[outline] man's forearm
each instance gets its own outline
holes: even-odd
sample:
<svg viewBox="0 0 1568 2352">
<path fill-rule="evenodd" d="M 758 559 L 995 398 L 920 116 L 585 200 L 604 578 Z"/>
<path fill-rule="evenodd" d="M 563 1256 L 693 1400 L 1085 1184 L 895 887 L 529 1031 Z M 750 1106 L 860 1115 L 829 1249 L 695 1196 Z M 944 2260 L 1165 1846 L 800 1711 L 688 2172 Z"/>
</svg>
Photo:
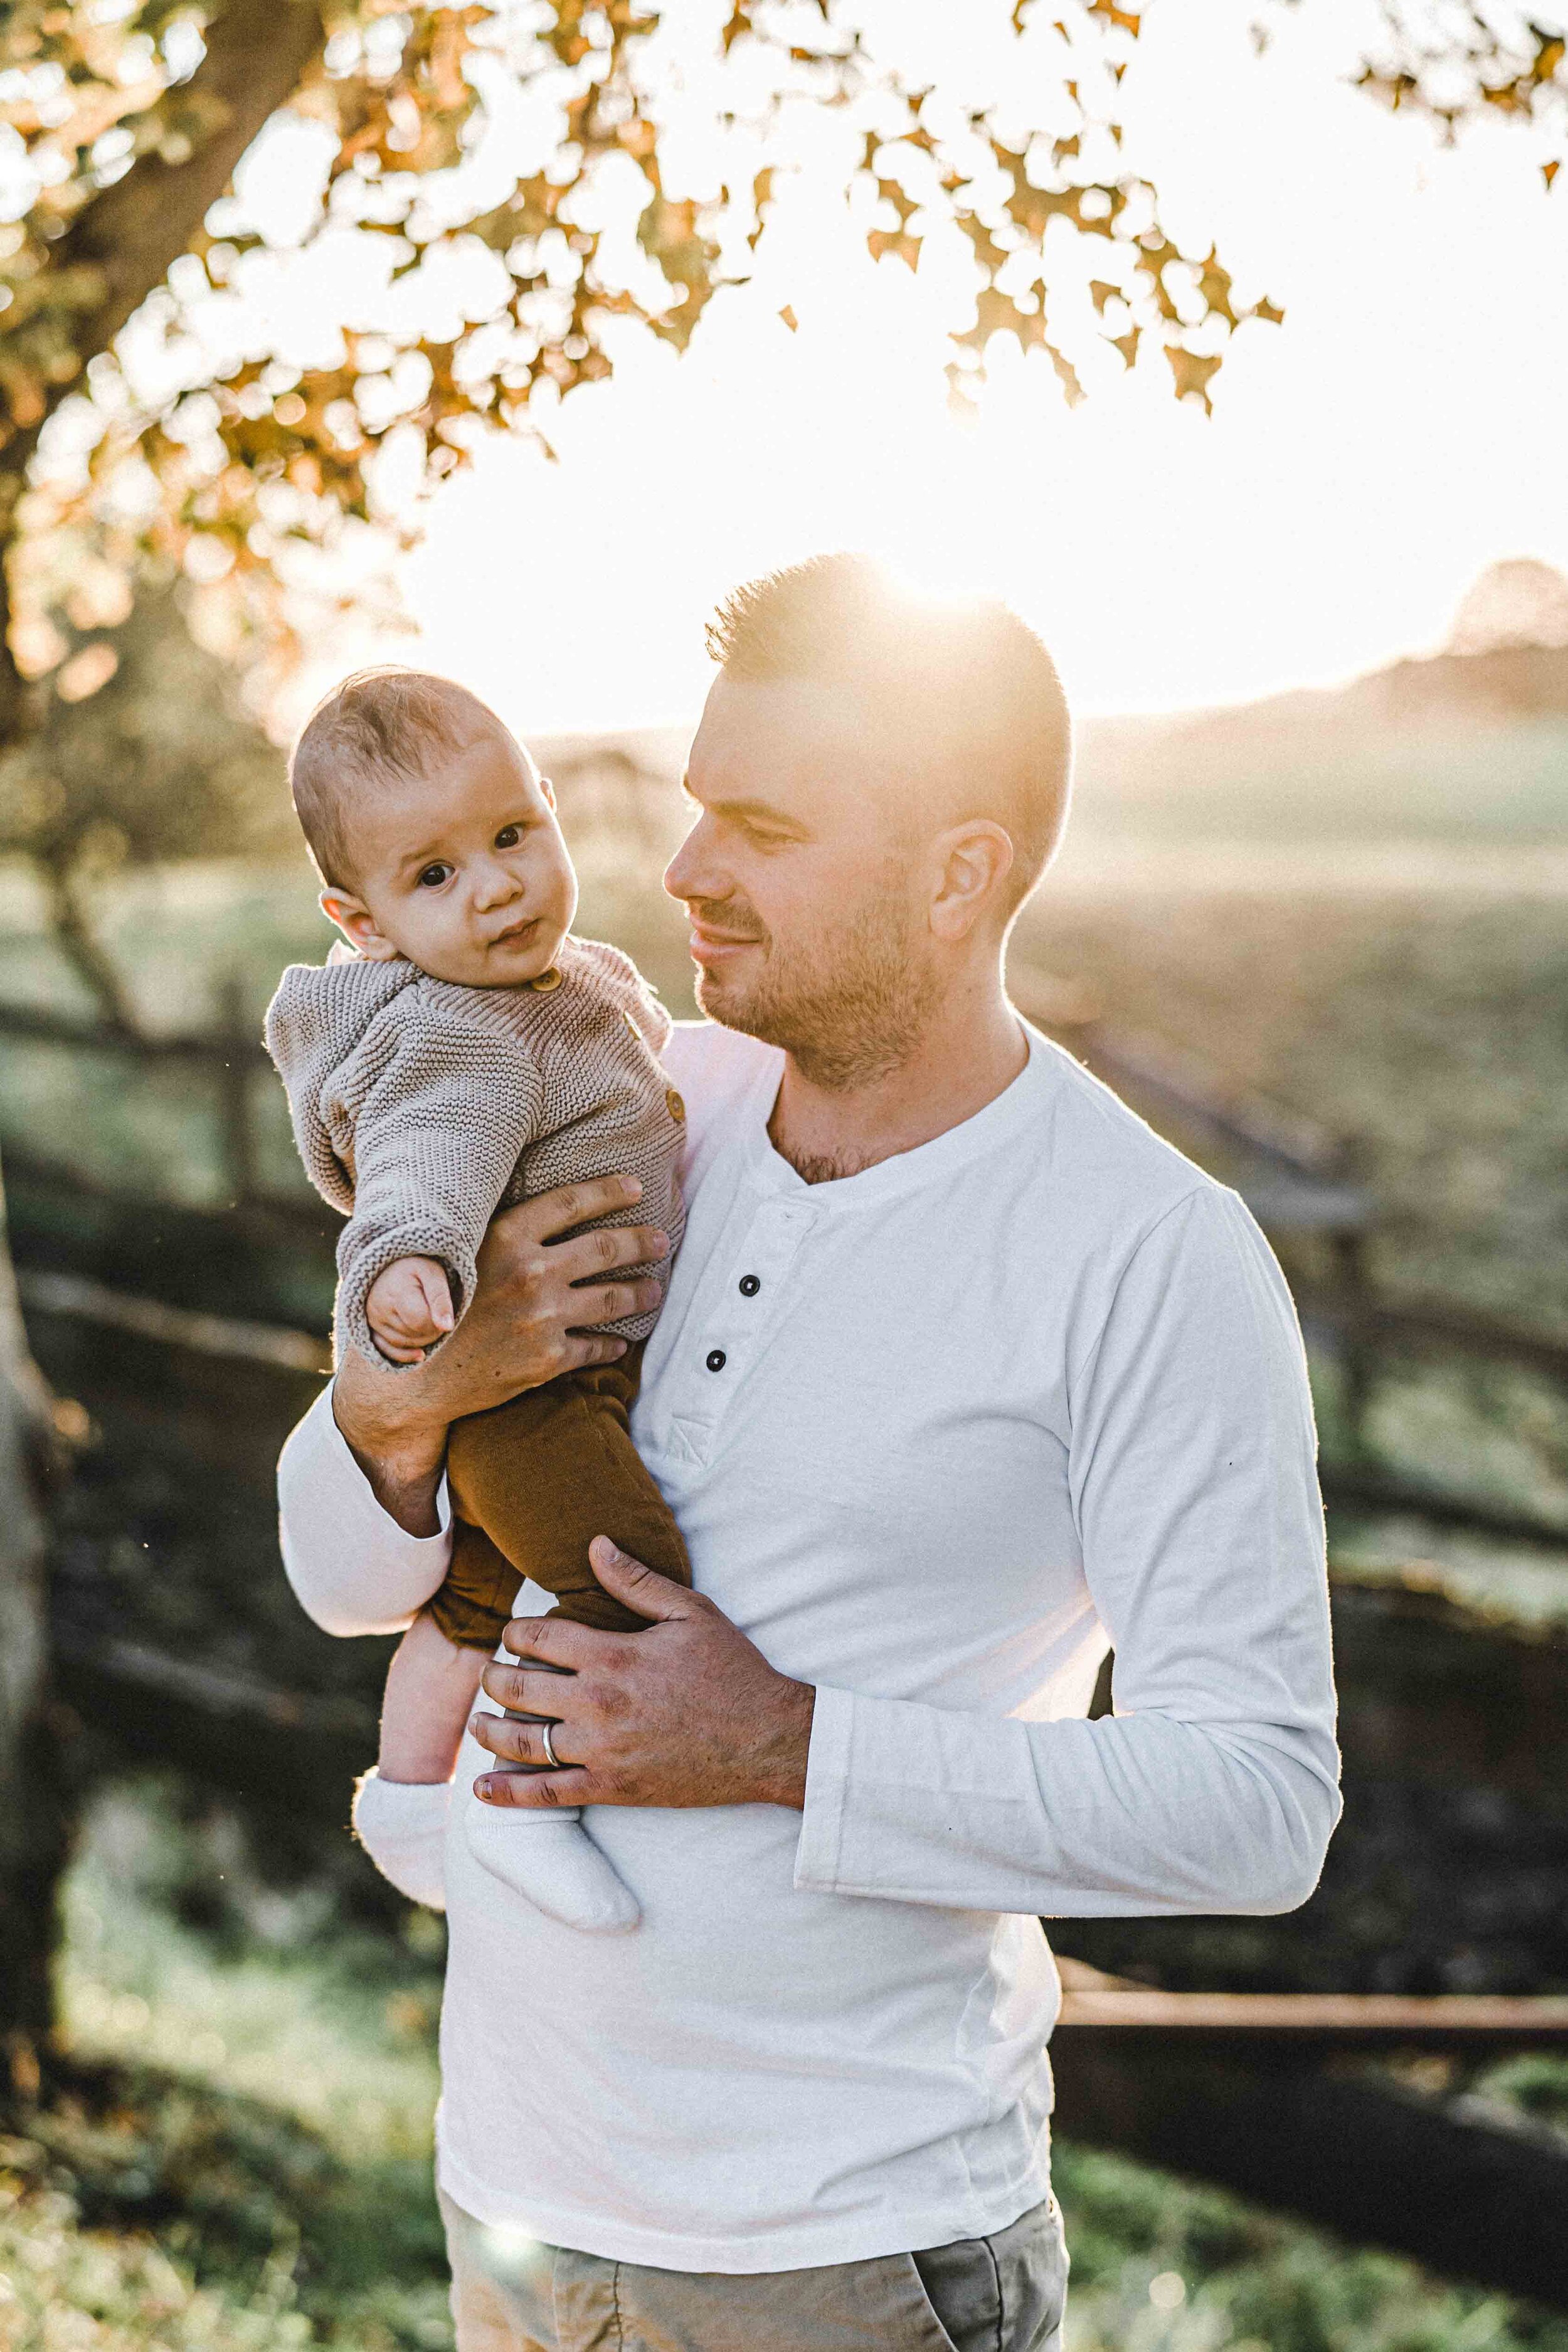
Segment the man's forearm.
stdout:
<svg viewBox="0 0 1568 2352">
<path fill-rule="evenodd" d="M 755 1784 L 743 1801 L 769 1802 L 803 1811 L 805 1803 L 808 1764 L 816 1694 L 814 1685 L 784 1677 L 765 1717 L 759 1717 L 751 1762 Z"/>
<path fill-rule="evenodd" d="M 423 1412 L 410 1412 L 413 1396 L 399 1377 L 379 1373 L 345 1351 L 332 1390 L 332 1411 L 338 1428 L 382 1508 L 408 1534 L 423 1538 L 438 1532 L 437 1495 L 446 1450 L 447 1424 Z"/>
<path fill-rule="evenodd" d="M 437 1504 L 441 1470 L 440 1457 L 433 1464 L 392 1462 L 363 1452 L 344 1430 L 347 1444 L 381 1507 L 408 1534 L 424 1538 L 439 1532 L 440 1523 Z"/>
</svg>

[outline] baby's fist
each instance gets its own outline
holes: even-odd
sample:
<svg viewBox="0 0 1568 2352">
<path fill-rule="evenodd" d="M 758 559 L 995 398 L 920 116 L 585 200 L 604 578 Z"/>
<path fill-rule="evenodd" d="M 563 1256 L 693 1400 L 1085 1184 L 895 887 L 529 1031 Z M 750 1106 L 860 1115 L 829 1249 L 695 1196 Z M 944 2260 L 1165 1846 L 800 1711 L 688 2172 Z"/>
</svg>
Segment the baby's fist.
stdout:
<svg viewBox="0 0 1568 2352">
<path fill-rule="evenodd" d="M 427 1349 L 453 1329 L 455 1323 L 450 1285 L 446 1268 L 437 1260 L 417 1256 L 396 1260 L 378 1276 L 366 1296 L 366 1318 L 380 1351 L 393 1362 L 405 1365 L 421 1363 Z"/>
</svg>

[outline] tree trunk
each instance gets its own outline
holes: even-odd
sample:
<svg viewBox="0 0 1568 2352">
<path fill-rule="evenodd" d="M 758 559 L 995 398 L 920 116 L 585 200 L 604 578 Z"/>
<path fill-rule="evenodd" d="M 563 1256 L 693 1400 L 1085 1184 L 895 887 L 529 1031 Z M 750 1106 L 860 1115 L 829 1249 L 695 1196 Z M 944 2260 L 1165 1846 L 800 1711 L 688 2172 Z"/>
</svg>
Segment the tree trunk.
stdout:
<svg viewBox="0 0 1568 2352">
<path fill-rule="evenodd" d="M 13 2078 L 23 2090 L 51 2023 L 50 1979 L 57 1884 L 65 1855 L 67 1811 L 49 1726 L 43 1525 L 36 1475 L 48 1435 L 48 1401 L 27 1349 L 6 1242 L 0 1193 L 0 2036 L 10 2037 Z M 73 223 L 55 260 L 99 287 L 98 306 L 80 321 L 78 355 L 82 364 L 107 346 L 187 246 L 255 135 L 291 94 L 321 48 L 325 35 L 318 0 L 231 0 L 208 14 L 205 57 L 184 93 L 186 108 L 208 128 L 184 161 L 153 152 L 97 196 Z M 12 747 L 37 718 L 11 645 L 9 556 L 37 425 L 17 433 L 0 424 L 0 747 Z M 56 934 L 110 1019 L 134 1027 L 133 1009 L 63 880 L 51 886 Z M 79 376 L 67 373 L 51 388 L 51 408 L 73 388 Z"/>
<path fill-rule="evenodd" d="M 136 1010 L 116 965 L 98 940 L 67 869 L 47 865 L 41 868 L 53 935 L 68 961 L 90 991 L 109 1024 L 136 1034 L 141 1027 Z"/>
<path fill-rule="evenodd" d="M 8 2055 L 13 2085 L 25 2095 L 37 2086 L 39 2052 L 47 2044 L 53 2020 L 51 1969 L 57 1935 L 57 1890 L 67 1851 L 67 1806 L 49 1707 L 44 1522 L 40 1494 L 42 1467 L 52 1438 L 51 1401 L 29 1352 L 5 1234 L 3 1199 L 0 1195 L 0 2039 Z"/>
</svg>

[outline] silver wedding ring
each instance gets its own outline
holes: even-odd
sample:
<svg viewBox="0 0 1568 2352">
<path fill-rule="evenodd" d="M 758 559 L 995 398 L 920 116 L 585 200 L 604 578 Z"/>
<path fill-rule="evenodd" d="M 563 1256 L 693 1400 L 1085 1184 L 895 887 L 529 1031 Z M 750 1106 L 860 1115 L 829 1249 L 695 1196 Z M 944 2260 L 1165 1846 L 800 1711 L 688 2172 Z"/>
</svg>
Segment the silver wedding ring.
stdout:
<svg viewBox="0 0 1568 2352">
<path fill-rule="evenodd" d="M 554 1749 L 552 1738 L 552 1725 L 546 1722 L 540 1725 L 542 1743 L 548 1764 L 552 1769 L 564 1769 Z"/>
</svg>

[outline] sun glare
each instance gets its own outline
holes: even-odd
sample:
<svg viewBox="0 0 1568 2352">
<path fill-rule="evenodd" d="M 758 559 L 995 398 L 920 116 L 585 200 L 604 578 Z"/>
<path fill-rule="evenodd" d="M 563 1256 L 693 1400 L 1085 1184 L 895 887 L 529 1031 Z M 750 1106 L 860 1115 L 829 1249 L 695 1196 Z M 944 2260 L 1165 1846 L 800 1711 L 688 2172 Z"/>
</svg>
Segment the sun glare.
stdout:
<svg viewBox="0 0 1568 2352">
<path fill-rule="evenodd" d="M 1105 351 L 1084 365 L 1089 401 L 1069 412 L 1045 358 L 994 338 L 985 388 L 969 415 L 952 413 L 943 373 L 949 328 L 964 320 L 963 268 L 934 237 L 913 272 L 893 258 L 872 264 L 832 174 L 811 174 L 759 246 L 751 283 L 717 298 L 683 359 L 628 333 L 612 382 L 574 394 L 548 422 L 553 464 L 534 446 L 497 438 L 434 501 L 405 581 L 423 660 L 467 677 L 525 730 L 625 726 L 690 718 L 707 688 L 702 619 L 735 581 L 824 549 L 865 549 L 931 593 L 1000 593 L 1047 639 L 1080 710 L 1146 709 L 1233 699 L 1343 677 L 1441 640 L 1467 583 L 1496 557 L 1528 553 L 1568 563 L 1568 487 L 1555 402 L 1568 371 L 1568 209 L 1544 194 L 1532 160 L 1500 126 L 1441 150 L 1423 125 L 1384 118 L 1345 81 L 1347 28 L 1306 11 L 1259 60 L 1247 37 L 1253 0 L 1217 0 L 1205 11 L 1150 16 L 1127 87 L 1128 137 L 1142 142 L 1180 235 L 1217 240 L 1250 296 L 1268 290 L 1287 310 L 1284 327 L 1247 325 L 1232 340 L 1210 416 L 1174 399 L 1166 356 L 1147 335 L 1132 370 Z M 1058 323 L 1088 292 L 1066 281 L 1050 293 Z"/>
</svg>

